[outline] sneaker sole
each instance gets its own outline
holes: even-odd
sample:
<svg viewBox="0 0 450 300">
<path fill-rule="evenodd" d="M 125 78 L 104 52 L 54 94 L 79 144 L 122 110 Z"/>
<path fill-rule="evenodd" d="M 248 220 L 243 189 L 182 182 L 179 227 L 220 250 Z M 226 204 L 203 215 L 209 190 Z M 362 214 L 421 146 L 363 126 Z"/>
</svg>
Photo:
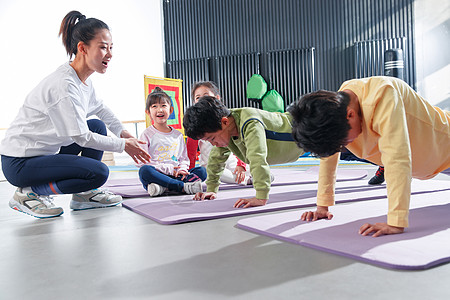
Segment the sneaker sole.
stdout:
<svg viewBox="0 0 450 300">
<path fill-rule="evenodd" d="M 51 215 L 37 214 L 26 207 L 22 205 L 13 199 L 12 198 L 9 202 L 9 206 L 14 210 L 40 219 L 44 219 L 57 217 L 63 214 L 64 212 L 63 210 L 60 214 Z"/>
<path fill-rule="evenodd" d="M 77 211 L 78 210 L 86 210 L 91 209 L 102 208 L 113 207 L 118 205 L 122 203 L 123 201 L 118 202 L 109 204 L 104 204 L 92 202 L 87 203 L 85 202 L 79 202 L 71 200 L 70 207 L 73 210 Z"/>
</svg>

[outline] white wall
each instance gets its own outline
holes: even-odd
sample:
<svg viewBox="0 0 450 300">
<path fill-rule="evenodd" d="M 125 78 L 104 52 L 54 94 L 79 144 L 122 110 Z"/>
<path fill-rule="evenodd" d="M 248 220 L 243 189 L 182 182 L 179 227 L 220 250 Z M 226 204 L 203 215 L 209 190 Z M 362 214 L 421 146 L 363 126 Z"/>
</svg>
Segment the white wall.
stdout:
<svg viewBox="0 0 450 300">
<path fill-rule="evenodd" d="M 161 0 L 82 0 L 72 1 L 50 0 L 0 0 L 0 104 L 0 128 L 8 127 L 30 90 L 42 79 L 68 60 L 64 47 L 58 35 L 62 19 L 70 10 L 77 10 L 88 17 L 95 17 L 105 22 L 110 27 L 113 39 L 113 58 L 106 74 L 95 74 L 91 76 L 97 93 L 122 121 L 144 119 L 144 88 L 143 79 L 144 75 L 163 77 L 163 44 L 161 14 Z"/>
<path fill-rule="evenodd" d="M 431 103 L 450 110 L 450 12 L 450 1 L 446 0 L 416 0 L 415 5 L 416 55 L 416 66 L 418 82 L 418 92 Z"/>
</svg>

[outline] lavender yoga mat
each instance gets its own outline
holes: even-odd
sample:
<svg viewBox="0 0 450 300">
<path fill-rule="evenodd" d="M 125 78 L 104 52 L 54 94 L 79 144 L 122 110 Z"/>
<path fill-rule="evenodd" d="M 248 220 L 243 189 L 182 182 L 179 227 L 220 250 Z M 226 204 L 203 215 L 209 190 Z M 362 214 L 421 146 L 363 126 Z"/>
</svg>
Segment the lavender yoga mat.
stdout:
<svg viewBox="0 0 450 300">
<path fill-rule="evenodd" d="M 271 189 L 269 201 L 265 206 L 246 208 L 233 208 L 233 204 L 240 198 L 254 197 L 254 189 L 228 190 L 218 193 L 218 198 L 213 200 L 197 201 L 192 200 L 192 195 L 159 197 L 153 198 L 148 197 L 125 200 L 122 205 L 127 208 L 159 223 L 168 225 L 192 221 L 196 221 L 251 214 L 311 206 L 316 204 L 317 183 L 296 185 L 276 186 Z M 378 186 L 372 186 L 368 185 L 366 180 L 357 180 L 353 181 L 338 182 L 336 186 L 336 203 L 376 199 L 382 199 L 386 197 L 386 190 L 384 185 Z M 426 186 L 421 186 L 420 183 L 413 188 L 413 193 L 423 193 L 435 190 L 436 187 L 431 188 Z M 448 188 L 448 181 L 441 189 Z"/>
<path fill-rule="evenodd" d="M 295 170 L 290 168 L 274 169 L 270 170 L 275 177 L 275 179 L 271 186 L 313 183 L 317 182 L 318 174 L 318 167 L 313 167 L 305 171 Z M 138 178 L 127 178 L 125 179 L 109 179 L 103 187 L 116 194 L 128 198 L 148 196 L 147 192 L 143 187 Z M 354 180 L 363 178 L 367 175 L 367 171 L 363 170 L 342 169 L 338 169 L 337 180 L 340 181 Z M 247 188 L 252 188 L 252 185 L 245 186 L 233 184 L 221 184 L 220 190 L 238 189 Z"/>
<path fill-rule="evenodd" d="M 387 198 L 335 206 L 331 210 L 334 215 L 333 220 L 319 220 L 315 222 L 305 222 L 299 220 L 300 214 L 306 210 L 280 213 L 249 218 L 238 221 L 237 227 L 243 229 L 278 239 L 373 264 L 388 268 L 414 270 L 426 269 L 450 261 L 450 181 L 429 180 L 424 182 L 413 181 L 413 187 L 417 192 L 412 194 L 410 206 L 410 227 L 406 229 L 404 233 L 396 235 L 388 235 L 375 238 L 358 234 L 359 227 L 365 223 L 386 222 L 387 204 Z M 367 191 L 367 200 L 371 197 L 373 191 Z"/>
</svg>

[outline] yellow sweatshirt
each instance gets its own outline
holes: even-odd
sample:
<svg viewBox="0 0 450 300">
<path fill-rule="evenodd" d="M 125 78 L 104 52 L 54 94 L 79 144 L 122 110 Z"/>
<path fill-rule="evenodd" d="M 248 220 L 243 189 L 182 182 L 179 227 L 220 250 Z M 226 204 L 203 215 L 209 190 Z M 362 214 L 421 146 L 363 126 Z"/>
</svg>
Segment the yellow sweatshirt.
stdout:
<svg viewBox="0 0 450 300">
<path fill-rule="evenodd" d="M 362 133 L 351 143 L 346 146 L 352 153 L 359 157 L 385 167 L 385 177 L 389 204 L 387 221 L 388 225 L 400 227 L 408 227 L 408 219 L 411 190 L 411 178 L 429 179 L 446 169 L 450 168 L 450 113 L 428 103 L 403 81 L 393 77 L 380 77 L 367 78 L 350 80 L 343 83 L 338 91 L 351 90 L 357 95 L 361 110 L 362 124 Z M 334 204 L 334 193 L 335 175 L 339 157 L 339 153 L 327 158 L 323 158 L 320 163 L 317 205 L 322 206 L 330 206 Z"/>
</svg>

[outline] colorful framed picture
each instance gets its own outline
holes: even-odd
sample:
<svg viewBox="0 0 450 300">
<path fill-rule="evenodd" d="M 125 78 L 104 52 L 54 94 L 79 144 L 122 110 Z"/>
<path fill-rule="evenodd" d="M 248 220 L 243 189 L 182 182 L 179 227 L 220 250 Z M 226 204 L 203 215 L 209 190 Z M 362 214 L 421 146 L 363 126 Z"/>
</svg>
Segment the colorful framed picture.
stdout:
<svg viewBox="0 0 450 300">
<path fill-rule="evenodd" d="M 160 87 L 162 89 L 170 96 L 174 110 L 170 116 L 167 123 L 175 129 L 180 131 L 184 136 L 184 130 L 182 125 L 183 117 L 183 110 L 182 87 L 182 80 L 180 79 L 163 78 L 147 76 L 144 76 L 145 94 L 145 101 L 146 101 L 148 94 L 152 92 L 156 87 Z M 150 126 L 152 123 L 151 119 L 146 114 L 146 127 Z"/>
</svg>

